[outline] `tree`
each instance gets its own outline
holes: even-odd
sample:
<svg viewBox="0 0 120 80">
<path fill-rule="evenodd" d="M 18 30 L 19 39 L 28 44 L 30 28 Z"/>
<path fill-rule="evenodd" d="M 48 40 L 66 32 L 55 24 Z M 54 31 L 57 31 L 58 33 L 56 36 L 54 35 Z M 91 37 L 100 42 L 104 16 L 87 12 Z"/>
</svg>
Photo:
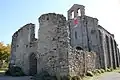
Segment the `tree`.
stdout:
<svg viewBox="0 0 120 80">
<path fill-rule="evenodd" d="M 0 67 L 3 65 L 4 61 L 8 63 L 10 55 L 11 48 L 10 44 L 5 45 L 4 43 L 0 42 Z"/>
</svg>

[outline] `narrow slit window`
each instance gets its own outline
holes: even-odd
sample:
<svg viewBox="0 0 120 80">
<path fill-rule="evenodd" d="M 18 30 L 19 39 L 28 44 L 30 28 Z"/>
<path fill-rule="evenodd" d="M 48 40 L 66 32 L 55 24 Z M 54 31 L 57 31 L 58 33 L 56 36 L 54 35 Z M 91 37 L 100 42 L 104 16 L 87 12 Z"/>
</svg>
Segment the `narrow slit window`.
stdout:
<svg viewBox="0 0 120 80">
<path fill-rule="evenodd" d="M 77 32 L 75 30 L 75 39 L 77 39 Z"/>
</svg>

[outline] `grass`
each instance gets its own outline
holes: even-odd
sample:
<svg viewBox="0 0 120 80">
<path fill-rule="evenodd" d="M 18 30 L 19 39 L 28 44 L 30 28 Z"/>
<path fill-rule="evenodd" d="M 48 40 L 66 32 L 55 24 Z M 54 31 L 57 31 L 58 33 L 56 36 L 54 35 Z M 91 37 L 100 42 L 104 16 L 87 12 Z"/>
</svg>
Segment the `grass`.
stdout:
<svg viewBox="0 0 120 80">
<path fill-rule="evenodd" d="M 0 76 L 3 76 L 8 68 L 0 68 Z"/>
<path fill-rule="evenodd" d="M 4 71 L 8 70 L 8 68 L 0 68 L 0 71 Z"/>
<path fill-rule="evenodd" d="M 120 68 L 118 68 L 114 70 L 111 72 L 116 72 L 120 73 Z"/>
<path fill-rule="evenodd" d="M 82 79 L 85 80 L 93 80 L 94 78 L 95 77 L 86 76 Z"/>
<path fill-rule="evenodd" d="M 85 80 L 94 80 L 98 77 L 101 76 L 105 76 L 105 74 L 107 74 L 111 72 L 115 72 L 120 73 L 120 68 L 117 68 L 117 69 L 110 71 L 109 70 L 105 72 L 103 69 L 99 69 L 101 70 L 101 74 L 97 74 L 92 77 L 88 76 L 86 76 L 82 79 Z M 100 72 L 98 71 L 97 69 L 98 73 Z"/>
</svg>

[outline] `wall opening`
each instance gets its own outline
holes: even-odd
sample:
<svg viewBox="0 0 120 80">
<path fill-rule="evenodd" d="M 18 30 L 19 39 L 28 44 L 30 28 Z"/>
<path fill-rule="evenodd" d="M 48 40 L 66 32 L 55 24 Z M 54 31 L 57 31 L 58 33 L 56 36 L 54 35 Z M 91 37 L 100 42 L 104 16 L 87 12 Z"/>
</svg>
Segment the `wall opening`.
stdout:
<svg viewBox="0 0 120 80">
<path fill-rule="evenodd" d="M 19 45 L 15 46 L 18 47 L 19 47 Z"/>
<path fill-rule="evenodd" d="M 102 44 L 103 45 L 102 39 L 103 40 L 101 31 L 99 30 L 98 29 L 99 34 L 100 44 Z"/>
<path fill-rule="evenodd" d="M 81 16 L 81 10 L 79 9 L 77 10 L 78 16 Z"/>
<path fill-rule="evenodd" d="M 29 57 L 29 75 L 33 76 L 33 75 L 37 74 L 37 61 L 36 54 L 35 53 L 31 53 Z"/>
<path fill-rule="evenodd" d="M 46 20 L 49 20 L 49 17 L 47 17 Z"/>
<path fill-rule="evenodd" d="M 84 49 L 78 46 L 75 48 L 78 50 L 82 50 Z"/>
<path fill-rule="evenodd" d="M 74 11 L 72 11 L 71 14 L 71 19 L 75 18 L 74 17 Z"/>
<path fill-rule="evenodd" d="M 75 39 L 77 39 L 77 32 L 75 30 Z"/>
</svg>

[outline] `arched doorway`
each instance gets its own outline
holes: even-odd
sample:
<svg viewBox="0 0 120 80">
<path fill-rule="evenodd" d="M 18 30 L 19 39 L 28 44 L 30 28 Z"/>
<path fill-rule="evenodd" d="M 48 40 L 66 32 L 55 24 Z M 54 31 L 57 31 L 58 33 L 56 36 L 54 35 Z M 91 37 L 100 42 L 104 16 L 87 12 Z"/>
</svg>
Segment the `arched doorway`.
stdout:
<svg viewBox="0 0 120 80">
<path fill-rule="evenodd" d="M 37 72 L 37 59 L 35 53 L 31 53 L 29 57 L 29 75 L 35 75 Z"/>
</svg>

